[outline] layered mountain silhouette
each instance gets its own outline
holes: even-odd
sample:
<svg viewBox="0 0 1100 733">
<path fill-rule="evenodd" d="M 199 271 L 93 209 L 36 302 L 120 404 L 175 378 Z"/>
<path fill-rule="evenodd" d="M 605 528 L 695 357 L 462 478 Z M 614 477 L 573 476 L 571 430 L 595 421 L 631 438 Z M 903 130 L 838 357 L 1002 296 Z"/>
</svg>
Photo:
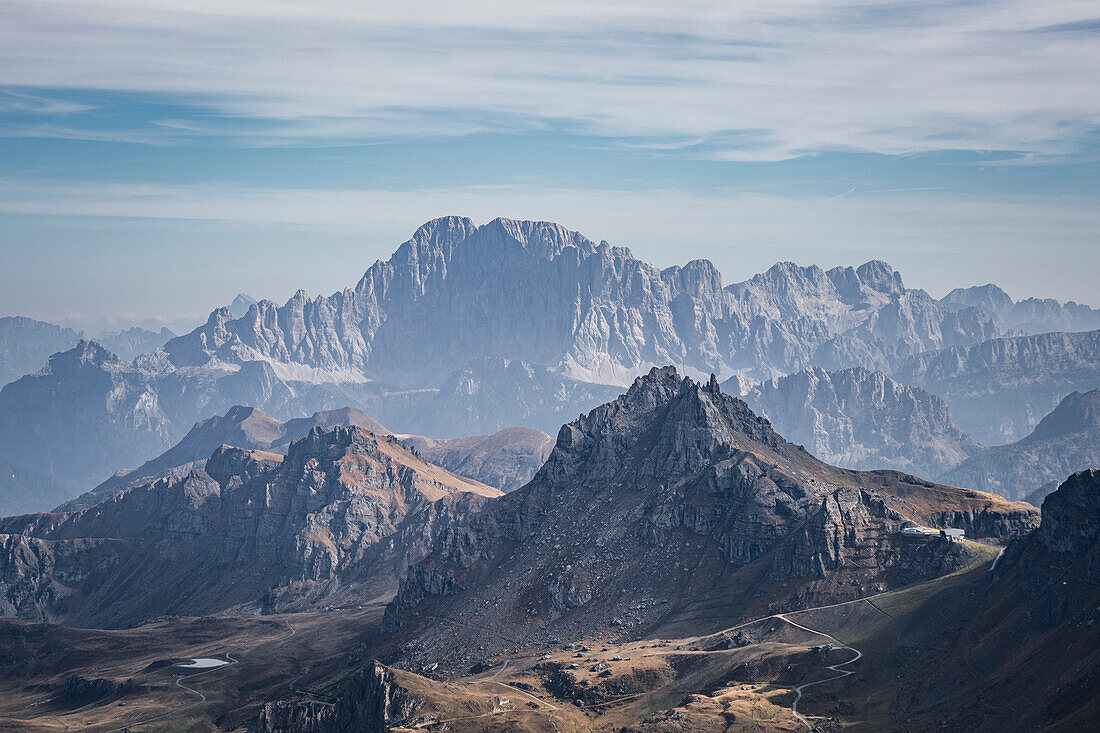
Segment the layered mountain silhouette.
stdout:
<svg viewBox="0 0 1100 733">
<path fill-rule="evenodd" d="M 655 369 L 635 382 L 625 395 L 562 427 L 549 459 L 529 485 L 510 493 L 466 523 L 444 531 L 427 559 L 411 568 L 387 614 L 386 627 L 407 640 L 399 658 L 413 664 L 446 659 L 460 664 L 467 649 L 501 650 L 519 638 L 529 643 L 615 630 L 642 633 L 722 625 L 746 615 L 843 600 L 941 575 L 972 561 L 966 545 L 944 541 L 913 542 L 900 531 L 905 523 L 961 528 L 974 537 L 1008 537 L 1031 528 L 1037 520 L 1035 509 L 988 494 L 936 485 L 895 471 L 859 472 L 831 467 L 783 439 L 743 402 L 720 391 L 717 381 L 699 384 L 669 368 Z M 455 626 L 433 627 L 428 619 L 450 618 Z"/>
<path fill-rule="evenodd" d="M 20 316 L 0 318 L 0 387 L 24 375 L 34 373 L 41 369 L 51 355 L 72 348 L 84 335 L 76 331 L 50 323 Z M 159 332 L 137 327 L 133 327 L 113 333 L 104 334 L 97 340 L 109 350 L 128 360 L 161 347 L 176 335 L 170 329 L 162 328 Z"/>
<path fill-rule="evenodd" d="M 994 492 L 1013 499 L 1025 499 L 1037 504 L 1068 474 L 1100 465 L 1100 388 L 1086 393 L 1075 392 L 1066 396 L 1052 412 L 1043 418 L 1032 432 L 1021 441 L 984 450 L 942 476 L 944 481 L 981 490 Z M 1042 487 L 1050 487 L 1039 494 L 1035 493 Z"/>
<path fill-rule="evenodd" d="M 354 288 L 313 300 L 301 291 L 282 306 L 263 300 L 237 319 L 228 308 L 215 311 L 205 325 L 165 345 L 168 360 L 176 367 L 269 360 L 282 378 L 300 378 L 308 370 L 336 381 L 365 377 L 404 387 L 442 384 L 458 366 L 480 358 L 506 358 L 550 367 L 567 377 L 589 382 L 624 384 L 651 365 L 672 363 L 699 374 L 738 370 L 769 377 L 795 370 L 817 359 L 844 366 L 871 362 L 878 367 L 898 356 L 949 346 L 973 344 L 997 334 L 991 318 L 976 309 L 949 310 L 922 291 L 905 289 L 900 276 L 882 261 L 828 271 L 784 262 L 747 281 L 724 287 L 719 272 L 705 259 L 661 270 L 633 257 L 629 249 L 594 242 L 557 224 L 498 219 L 479 227 L 467 218 L 447 217 L 426 223 L 388 261 L 375 263 Z"/>
<path fill-rule="evenodd" d="M 1100 310 L 1071 301 L 1063 303 L 1053 299 L 1028 298 L 1020 301 L 1015 301 L 995 284 L 954 289 L 939 302 L 953 310 L 975 307 L 994 317 L 1002 329 L 1034 334 L 1055 331 L 1086 331 L 1100 329 Z"/>
<path fill-rule="evenodd" d="M 223 445 L 284 455 L 293 441 L 304 437 L 315 427 L 330 429 L 339 426 L 358 426 L 379 437 L 394 435 L 377 421 L 353 407 L 318 412 L 307 418 L 297 418 L 282 422 L 254 407 L 234 406 L 226 414 L 198 422 L 181 441 L 167 451 L 137 468 L 122 470 L 92 490 L 60 506 L 56 511 L 77 511 L 101 502 L 123 489 L 160 479 L 181 477 L 196 469 L 203 469 L 210 456 Z M 489 435 L 472 436 L 448 440 L 406 435 L 397 436 L 401 443 L 429 462 L 447 469 L 454 473 L 506 491 L 526 483 L 544 462 L 552 443 L 551 437 L 535 429 L 514 427 Z"/>
<path fill-rule="evenodd" d="M 238 405 L 254 406 L 282 421 L 351 405 L 402 434 L 455 438 L 522 425 L 553 433 L 561 424 L 607 400 L 653 365 L 674 364 L 685 374 L 757 382 L 815 367 L 837 372 L 860 366 L 943 398 L 955 423 L 980 444 L 992 445 L 1019 440 L 1067 393 L 1100 385 L 1100 331 L 1005 337 L 1022 329 L 1086 327 L 1094 310 L 1047 300 L 1012 303 L 995 287 L 954 293 L 941 301 L 904 285 L 901 276 L 881 261 L 827 270 L 781 263 L 743 282 L 726 284 L 712 264 L 702 259 L 661 270 L 634 257 L 629 249 L 596 242 L 556 224 L 498 219 L 479 227 L 467 218 L 446 217 L 426 223 L 388 259 L 374 263 L 355 286 L 324 298 L 298 293 L 283 305 L 242 295 L 211 314 L 204 325 L 132 360 L 125 358 L 156 339 L 135 331 L 118 337 L 122 357 L 89 342 L 43 357 L 75 335 L 14 319 L 5 333 L 35 332 L 26 349 L 15 336 L 0 341 L 12 369 L 32 372 L 0 390 L 0 460 L 17 468 L 15 476 L 39 474 L 61 487 L 60 498 L 71 499 L 108 479 L 116 470 L 148 462 L 181 440 L 195 422 Z M 946 467 L 968 449 L 930 422 L 931 435 L 916 435 L 913 455 L 891 454 L 893 437 L 854 438 L 853 446 L 817 444 L 815 450 L 856 466 L 866 450 L 895 467 L 925 470 L 941 455 Z M 789 424 L 784 427 L 805 443 L 814 426 Z M 32 509 L 56 505 L 57 493 Z"/>
<path fill-rule="evenodd" d="M 378 436 L 358 427 L 314 428 L 290 445 L 286 455 L 221 446 L 204 465 L 184 475 L 127 488 L 94 506 L 74 513 L 28 515 L 0 521 L 0 607 L 6 615 L 80 625 L 125 626 L 165 614 L 210 614 L 232 608 L 278 610 L 351 597 L 360 601 L 391 593 L 408 563 L 423 557 L 435 535 L 481 508 L 500 491 L 424 462 L 391 436 Z"/>
</svg>

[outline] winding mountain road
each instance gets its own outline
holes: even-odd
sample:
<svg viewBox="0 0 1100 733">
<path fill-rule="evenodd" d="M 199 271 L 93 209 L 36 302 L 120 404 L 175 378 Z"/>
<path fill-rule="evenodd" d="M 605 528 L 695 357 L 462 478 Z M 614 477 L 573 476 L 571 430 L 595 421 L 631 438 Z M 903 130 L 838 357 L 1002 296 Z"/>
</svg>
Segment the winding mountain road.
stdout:
<svg viewBox="0 0 1100 733">
<path fill-rule="evenodd" d="M 778 614 L 774 616 L 797 628 L 829 639 L 836 644 L 838 648 L 845 649 L 855 652 L 855 656 L 843 662 L 828 666 L 827 669 L 838 673 L 834 676 L 796 686 L 792 690 L 795 694 L 795 698 L 792 704 L 792 712 L 811 732 L 814 728 L 809 718 L 798 711 L 798 705 L 802 697 L 802 692 L 805 688 L 846 677 L 855 674 L 855 671 L 839 669 L 860 660 L 863 656 L 861 651 L 840 641 L 830 634 L 801 625 L 789 619 L 783 614 Z"/>
</svg>

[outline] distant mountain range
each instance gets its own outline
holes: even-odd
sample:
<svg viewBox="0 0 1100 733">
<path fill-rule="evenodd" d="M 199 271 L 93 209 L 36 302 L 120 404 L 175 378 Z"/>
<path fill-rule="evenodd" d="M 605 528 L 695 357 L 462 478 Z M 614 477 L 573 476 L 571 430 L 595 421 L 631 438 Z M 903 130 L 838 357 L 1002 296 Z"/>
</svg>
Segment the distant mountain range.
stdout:
<svg viewBox="0 0 1100 733">
<path fill-rule="evenodd" d="M 795 373 L 837 374 L 857 368 L 886 375 L 898 391 L 879 403 L 853 377 L 814 393 L 816 417 L 802 425 L 774 401 L 796 382 L 759 390 L 773 403 L 755 402 L 812 450 L 851 467 L 889 466 L 934 474 L 973 450 L 958 428 L 983 445 L 1019 441 L 1069 392 L 1100 388 L 1100 330 L 1019 335 L 1020 331 L 1092 328 L 1098 311 L 1074 303 L 1028 300 L 1015 303 L 994 285 L 955 291 L 941 301 L 906 285 L 883 261 L 827 270 L 781 263 L 743 282 L 726 285 L 712 264 L 702 259 L 662 270 L 635 258 L 627 248 L 598 243 L 556 224 L 498 219 L 482 226 L 456 216 L 428 221 L 386 261 L 373 264 L 355 286 L 324 298 L 298 293 L 282 305 L 241 295 L 195 330 L 152 349 L 168 334 L 125 332 L 110 341 L 120 352 L 83 342 L 69 346 L 79 334 L 25 319 L 9 319 L 0 329 L 0 365 L 26 375 L 0 390 L 0 460 L 16 468 L 13 476 L 40 474 L 61 488 L 50 499 L 75 497 L 124 468 L 139 466 L 179 442 L 193 423 L 247 404 L 283 421 L 350 405 L 399 433 L 449 439 L 525 425 L 551 434 L 576 415 L 616 396 L 620 387 L 655 365 L 673 364 L 685 374 L 733 379 L 743 388 Z M 871 410 L 894 409 L 888 425 L 873 426 Z M 837 400 L 835 421 L 820 400 Z"/>
<path fill-rule="evenodd" d="M 954 311 L 974 306 L 993 316 L 1001 329 L 1017 331 L 1027 334 L 1034 334 L 1052 331 L 1084 331 L 1100 329 L 1100 310 L 1071 301 L 1063 303 L 1053 299 L 1030 298 L 1019 301 L 1015 301 L 995 284 L 954 289 L 939 302 Z"/>
<path fill-rule="evenodd" d="M 85 338 L 84 334 L 53 324 L 24 317 L 0 317 L 0 387 L 26 374 L 34 373 L 41 369 L 52 354 L 70 349 L 81 339 Z M 171 331 L 163 327 L 159 333 L 136 327 L 96 337 L 99 343 L 125 360 L 131 360 L 140 355 L 159 348 L 176 335 Z"/>
<path fill-rule="evenodd" d="M 387 261 L 374 264 L 354 288 L 312 300 L 301 290 L 283 306 L 262 300 L 240 318 L 229 309 L 215 310 L 206 324 L 164 346 L 168 362 L 176 368 L 267 360 L 283 379 L 377 380 L 398 388 L 438 386 L 459 368 L 479 358 L 502 358 L 542 365 L 574 380 L 622 385 L 652 365 L 673 364 L 691 373 L 728 375 L 738 370 L 759 378 L 780 375 L 818 362 L 826 366 L 885 365 L 905 355 L 950 346 L 978 343 L 998 334 L 992 317 L 973 308 L 950 310 L 922 291 L 905 289 L 900 276 L 882 261 L 827 271 L 783 262 L 745 282 L 724 286 L 717 270 L 705 259 L 662 270 L 635 258 L 628 249 L 591 241 L 556 224 L 498 219 L 478 228 L 469 219 L 449 217 L 426 223 Z"/>
<path fill-rule="evenodd" d="M 988 449 L 975 455 L 941 477 L 945 482 L 1000 494 L 1012 499 L 1025 499 L 1037 504 L 1068 475 L 1086 468 L 1100 466 L 1100 388 L 1083 394 L 1075 392 L 1065 397 L 1055 409 L 1041 420 L 1032 433 L 1018 442 Z M 1035 492 L 1042 487 L 1049 487 L 1040 495 Z"/>
</svg>

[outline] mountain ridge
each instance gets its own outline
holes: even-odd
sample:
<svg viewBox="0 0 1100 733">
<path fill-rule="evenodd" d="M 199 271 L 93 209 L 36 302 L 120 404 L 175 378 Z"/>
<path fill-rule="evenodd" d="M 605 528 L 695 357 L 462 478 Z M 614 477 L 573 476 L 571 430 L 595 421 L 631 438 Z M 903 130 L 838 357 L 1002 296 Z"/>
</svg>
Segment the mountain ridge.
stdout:
<svg viewBox="0 0 1100 733">
<path fill-rule="evenodd" d="M 499 635 L 532 643 L 610 628 L 618 617 L 620 633 L 651 633 L 714 612 L 724 622 L 772 608 L 846 599 L 863 589 L 933 577 L 970 561 L 964 545 L 910 543 L 901 531 L 904 522 L 964 528 L 968 535 L 1006 537 L 1035 524 L 1035 509 L 987 494 L 940 486 L 892 471 L 858 472 L 828 466 L 785 440 L 743 402 L 720 391 L 716 378 L 699 385 L 667 366 L 638 379 L 626 394 L 562 427 L 551 456 L 528 485 L 505 496 L 466 523 L 443 531 L 427 558 L 409 570 L 386 614 L 385 630 L 402 630 L 401 663 L 420 664 L 424 659 L 461 661 L 463 648 L 499 649 Z M 441 635 L 418 619 L 439 616 L 450 618 L 462 629 Z"/>
</svg>

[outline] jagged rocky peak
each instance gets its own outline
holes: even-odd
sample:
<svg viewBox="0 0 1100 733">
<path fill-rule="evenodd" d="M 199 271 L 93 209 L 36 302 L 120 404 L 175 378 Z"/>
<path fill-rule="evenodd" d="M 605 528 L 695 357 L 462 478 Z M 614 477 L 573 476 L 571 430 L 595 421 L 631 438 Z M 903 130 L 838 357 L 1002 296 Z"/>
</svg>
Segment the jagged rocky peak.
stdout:
<svg viewBox="0 0 1100 733">
<path fill-rule="evenodd" d="M 563 427 L 548 461 L 529 484 L 505 496 L 465 524 L 445 531 L 427 559 L 409 572 L 387 614 L 387 630 L 415 620 L 419 604 L 473 627 L 537 634 L 553 625 L 567 636 L 572 628 L 602 626 L 628 611 L 639 628 L 673 617 L 689 619 L 721 602 L 723 615 L 758 612 L 772 604 L 843 599 L 868 587 L 890 587 L 952 570 L 971 557 L 961 543 L 927 546 L 907 542 L 900 533 L 902 522 L 961 527 L 974 536 L 1008 535 L 1033 525 L 1035 509 L 1010 504 L 991 496 L 932 484 L 891 471 L 862 474 L 826 465 L 786 441 L 742 401 L 722 392 L 715 377 L 701 384 L 665 366 L 636 379 L 627 393 Z M 485 638 L 458 640 L 418 628 L 417 644 L 447 656 L 459 644 L 499 643 Z"/>
<path fill-rule="evenodd" d="M 426 463 L 389 436 L 378 436 L 356 426 L 327 429 L 318 426 L 290 445 L 287 456 L 223 445 L 218 447 L 199 470 L 124 489 L 98 504 L 73 513 L 32 515 L 0 524 L 0 535 L 17 535 L 34 543 L 49 541 L 34 564 L 17 552 L 0 552 L 0 577 L 18 579 L 14 584 L 0 585 L 0 614 L 102 625 L 125 625 L 168 613 L 215 613 L 234 606 L 305 607 L 318 599 L 340 593 L 366 599 L 393 592 L 406 564 L 424 557 L 437 533 L 477 512 L 500 491 Z M 193 592 L 179 594 L 181 584 Z M 120 541 L 128 543 L 120 557 Z"/>
<path fill-rule="evenodd" d="M 244 293 L 238 293 L 229 306 L 230 311 L 234 317 L 239 318 L 247 314 L 250 308 L 258 302 L 254 297 Z"/>
<path fill-rule="evenodd" d="M 682 293 L 695 297 L 701 297 L 714 294 L 722 290 L 723 283 L 721 274 L 711 261 L 704 259 L 695 259 L 682 266 L 673 266 L 661 271 L 662 280 L 675 283 L 679 286 L 675 292 Z"/>
<path fill-rule="evenodd" d="M 72 349 L 51 355 L 47 364 L 47 368 L 56 375 L 68 370 L 88 366 L 99 366 L 111 362 L 122 362 L 119 358 L 96 341 L 87 339 L 80 339 Z"/>
<path fill-rule="evenodd" d="M 905 290 L 900 273 L 896 272 L 888 263 L 880 260 L 871 260 L 858 267 L 856 271 L 861 282 L 880 292 L 892 294 L 902 294 Z"/>
<path fill-rule="evenodd" d="M 639 476 L 653 479 L 675 475 L 693 464 L 699 465 L 727 455 L 734 450 L 751 450 L 757 446 L 771 450 L 796 450 L 776 434 L 767 420 L 758 416 L 741 400 L 722 392 L 714 375 L 705 384 L 680 376 L 674 366 L 653 367 L 648 374 L 637 378 L 624 395 L 561 428 L 555 447 L 543 470 L 552 473 L 559 471 L 563 474 L 610 475 L 627 462 L 639 461 Z"/>
<path fill-rule="evenodd" d="M 1074 392 L 1066 396 L 1053 411 L 1044 417 L 1025 441 L 1037 441 L 1089 430 L 1100 428 L 1100 388 L 1085 393 Z"/>
</svg>

